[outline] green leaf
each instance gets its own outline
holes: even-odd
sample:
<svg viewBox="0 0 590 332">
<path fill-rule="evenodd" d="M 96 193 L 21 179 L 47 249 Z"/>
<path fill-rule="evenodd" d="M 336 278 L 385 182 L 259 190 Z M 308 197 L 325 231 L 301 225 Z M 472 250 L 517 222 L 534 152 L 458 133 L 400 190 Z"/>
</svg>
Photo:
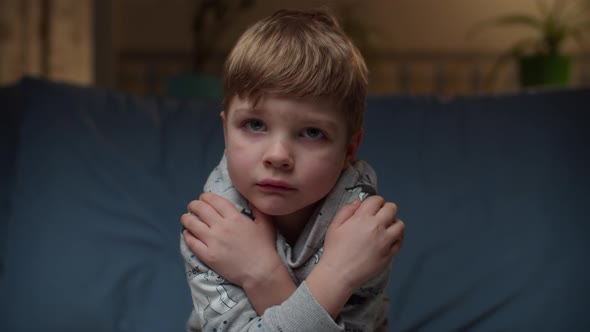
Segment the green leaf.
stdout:
<svg viewBox="0 0 590 332">
<path fill-rule="evenodd" d="M 535 3 L 542 17 L 546 17 L 550 15 L 550 11 L 545 1 L 541 0 L 536 0 Z"/>
<path fill-rule="evenodd" d="M 493 21 L 496 25 L 513 26 L 526 26 L 530 27 L 534 29 L 541 30 L 543 29 L 543 22 L 538 18 L 530 15 L 522 14 L 515 14 L 513 15 L 508 15 L 499 17 Z"/>
<path fill-rule="evenodd" d="M 524 14 L 517 14 L 515 15 L 508 15 L 490 19 L 480 22 L 475 25 L 467 32 L 466 36 L 468 39 L 473 37 L 478 34 L 482 33 L 483 31 L 493 27 L 504 26 L 521 26 L 530 27 L 538 31 L 543 31 L 543 22 L 536 17 Z"/>
<path fill-rule="evenodd" d="M 536 16 L 525 13 L 520 13 L 508 14 L 484 21 L 474 26 L 474 28 L 467 33 L 467 38 L 477 32 L 481 32 L 482 28 L 497 27 L 520 27 L 534 30 L 537 34 L 532 38 L 520 41 L 511 47 L 511 53 L 514 57 L 519 54 L 528 54 L 532 53 L 541 54 L 559 54 L 562 45 L 564 41 L 571 39 L 581 42 L 583 34 L 590 30 L 590 0 L 536 0 L 536 5 L 540 15 Z"/>
</svg>

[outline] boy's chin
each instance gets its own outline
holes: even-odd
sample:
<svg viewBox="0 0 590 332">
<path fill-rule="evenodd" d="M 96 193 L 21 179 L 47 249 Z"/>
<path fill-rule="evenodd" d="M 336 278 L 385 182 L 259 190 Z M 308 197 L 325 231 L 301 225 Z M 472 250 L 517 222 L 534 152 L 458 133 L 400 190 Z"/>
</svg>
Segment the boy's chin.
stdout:
<svg viewBox="0 0 590 332">
<path fill-rule="evenodd" d="M 266 215 L 273 217 L 277 217 L 289 215 L 294 213 L 297 211 L 292 208 L 286 208 L 278 206 L 255 206 L 257 210 Z"/>
<path fill-rule="evenodd" d="M 295 220 L 303 219 L 307 220 L 311 215 L 315 209 L 316 203 L 306 206 L 302 207 L 297 205 L 292 204 L 288 206 L 283 206 L 276 204 L 264 204 L 254 205 L 258 211 L 268 216 L 282 218 L 286 217 L 290 219 L 295 217 Z"/>
</svg>

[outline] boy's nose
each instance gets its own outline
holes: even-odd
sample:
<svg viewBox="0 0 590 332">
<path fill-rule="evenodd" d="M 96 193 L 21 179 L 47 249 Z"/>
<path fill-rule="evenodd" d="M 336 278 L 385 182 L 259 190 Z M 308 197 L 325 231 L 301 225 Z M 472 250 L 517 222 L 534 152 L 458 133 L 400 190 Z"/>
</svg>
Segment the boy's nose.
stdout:
<svg viewBox="0 0 590 332">
<path fill-rule="evenodd" d="M 285 142 L 281 141 L 275 141 L 270 144 L 265 152 L 263 159 L 263 162 L 266 167 L 272 167 L 285 170 L 290 170 L 293 166 L 294 161 L 292 155 L 288 146 Z"/>
</svg>

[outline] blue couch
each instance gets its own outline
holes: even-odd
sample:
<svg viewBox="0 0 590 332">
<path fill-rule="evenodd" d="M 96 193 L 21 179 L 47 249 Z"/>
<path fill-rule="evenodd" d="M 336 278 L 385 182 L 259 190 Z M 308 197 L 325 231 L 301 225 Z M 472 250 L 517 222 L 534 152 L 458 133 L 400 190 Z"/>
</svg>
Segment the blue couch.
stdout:
<svg viewBox="0 0 590 332">
<path fill-rule="evenodd" d="M 392 331 L 590 331 L 590 220 L 588 216 L 590 197 L 590 89 L 529 91 L 515 94 L 467 96 L 444 101 L 431 96 L 372 96 L 368 101 L 365 138 L 360 155 L 374 166 L 379 176 L 379 193 L 398 204 L 407 228 L 405 247 L 393 263 L 393 272 L 388 290 L 391 298 L 389 317 Z M 197 197 L 208 174 L 221 157 L 223 145 L 219 100 L 175 100 L 168 98 L 135 97 L 116 92 L 28 78 L 18 84 L 0 89 L 2 181 L 0 196 L 0 331 L 182 331 L 192 305 L 178 251 L 179 219 L 189 201 Z"/>
</svg>

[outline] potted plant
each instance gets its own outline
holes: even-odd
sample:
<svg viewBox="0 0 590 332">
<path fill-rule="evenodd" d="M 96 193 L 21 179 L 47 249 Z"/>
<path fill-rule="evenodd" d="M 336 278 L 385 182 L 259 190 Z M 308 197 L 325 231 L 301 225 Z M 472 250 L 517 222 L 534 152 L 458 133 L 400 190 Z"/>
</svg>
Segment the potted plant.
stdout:
<svg viewBox="0 0 590 332">
<path fill-rule="evenodd" d="M 520 13 L 508 14 L 494 18 L 477 26 L 477 30 L 488 26 L 517 27 L 527 28 L 535 33 L 515 43 L 506 54 L 502 55 L 494 66 L 491 77 L 506 60 L 517 60 L 520 83 L 522 87 L 549 85 L 565 85 L 569 82 L 571 63 L 571 56 L 564 54 L 562 50 L 563 44 L 571 39 L 581 42 L 584 33 L 590 29 L 590 0 L 555 0 L 551 3 L 541 0 L 537 0 L 536 3 L 538 11 L 537 15 L 526 13 Z"/>
<path fill-rule="evenodd" d="M 178 97 L 219 98 L 222 94 L 222 83 L 219 71 L 210 67 L 210 60 L 218 56 L 216 48 L 222 34 L 233 21 L 255 5 L 255 0 L 199 0 L 193 18 L 193 72 L 176 74 L 167 79 L 167 95 Z"/>
</svg>

